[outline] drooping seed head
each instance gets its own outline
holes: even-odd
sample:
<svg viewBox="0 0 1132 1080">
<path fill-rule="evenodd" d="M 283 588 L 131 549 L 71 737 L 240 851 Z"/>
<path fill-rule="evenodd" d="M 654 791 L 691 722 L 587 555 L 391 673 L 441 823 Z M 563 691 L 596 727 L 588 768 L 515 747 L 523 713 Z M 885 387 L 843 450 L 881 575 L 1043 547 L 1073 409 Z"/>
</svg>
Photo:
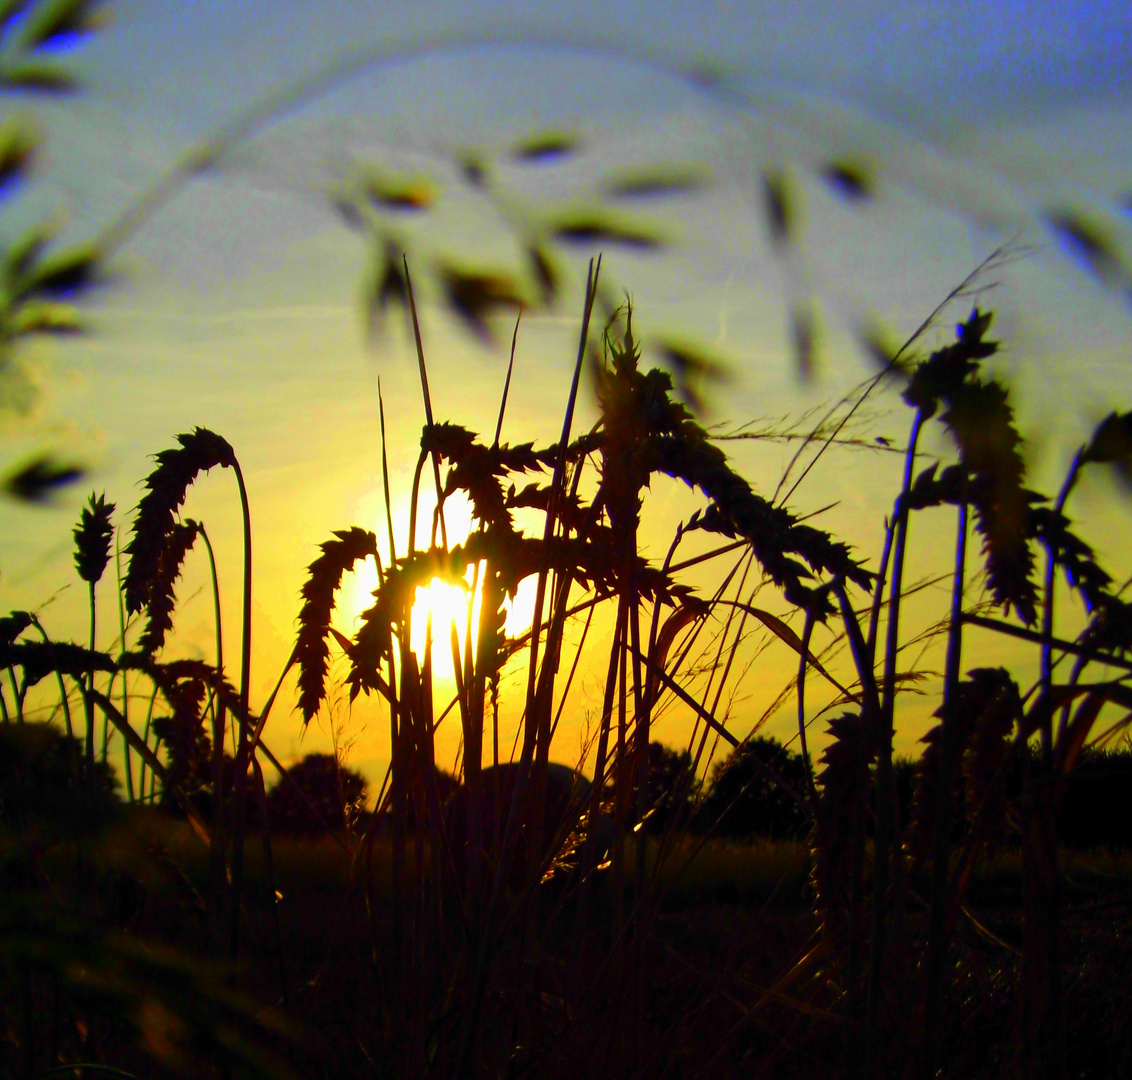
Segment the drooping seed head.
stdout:
<svg viewBox="0 0 1132 1080">
<path fill-rule="evenodd" d="M 330 620 L 334 605 L 334 595 L 339 587 L 343 573 L 352 569 L 356 562 L 367 557 L 377 557 L 375 533 L 355 527 L 349 530 L 335 531 L 333 539 L 321 544 L 322 555 L 308 566 L 309 577 L 302 589 L 303 605 L 300 613 L 296 650 L 299 667 L 299 705 L 305 725 L 316 714 L 324 698 L 329 652 L 326 639 L 330 629 Z"/>
<path fill-rule="evenodd" d="M 126 550 L 131 559 L 123 586 L 127 610 L 131 615 L 139 612 L 148 602 L 153 584 L 157 579 L 168 536 L 174 527 L 176 515 L 197 475 L 216 466 L 231 467 L 237 463 L 233 449 L 225 439 L 206 429 L 196 428 L 193 432 L 175 436 L 180 446 L 160 452 L 156 457 L 157 465 L 145 482 L 148 491 L 139 504 L 132 539 Z"/>
<path fill-rule="evenodd" d="M 176 601 L 175 584 L 180 575 L 184 560 L 193 545 L 200 530 L 200 524 L 190 519 L 183 523 L 175 523 L 166 538 L 166 545 L 151 583 L 147 607 L 147 624 L 138 642 L 139 650 L 148 653 L 155 653 L 163 647 L 166 636 L 172 628 L 172 617 Z"/>
</svg>

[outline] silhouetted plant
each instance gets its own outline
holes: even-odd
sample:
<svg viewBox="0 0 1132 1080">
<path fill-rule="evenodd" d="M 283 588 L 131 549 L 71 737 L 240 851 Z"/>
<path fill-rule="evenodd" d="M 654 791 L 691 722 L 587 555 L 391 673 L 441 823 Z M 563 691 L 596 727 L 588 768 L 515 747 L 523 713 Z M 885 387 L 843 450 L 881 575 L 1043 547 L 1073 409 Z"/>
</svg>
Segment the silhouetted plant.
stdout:
<svg viewBox="0 0 1132 1080">
<path fill-rule="evenodd" d="M 694 772 L 692 757 L 688 750 L 678 751 L 653 740 L 649 745 L 648 789 L 643 802 L 648 808 L 644 824 L 647 835 L 660 836 L 673 829 L 682 830 L 687 828 L 692 819 L 699 786 Z"/>
<path fill-rule="evenodd" d="M 41 850 L 62 840 L 68 840 L 97 831 L 117 804 L 117 779 L 111 766 L 105 762 L 97 762 L 93 783 L 85 783 L 73 767 L 81 752 L 81 745 L 78 740 L 65 735 L 50 723 L 28 722 L 23 724 L 0 725 L 0 827 L 20 833 L 32 828 L 45 831 L 36 843 Z M 5 887 L 16 888 L 17 882 L 8 879 Z M 16 868 L 8 865 L 3 872 L 10 875 Z M 18 853 L 11 852 L 9 858 L 18 862 Z"/>
<path fill-rule="evenodd" d="M 1123 675 L 1084 678 L 1132 649 L 1132 610 L 1063 511 L 1080 469 L 1103 462 L 1131 475 L 1132 414 L 1109 416 L 1079 453 L 1054 505 L 1025 488 L 1021 443 L 1004 385 L 983 373 L 990 316 L 974 310 L 952 343 L 916 365 L 885 355 L 885 374 L 906 377 L 905 401 L 916 410 L 901 488 L 876 576 L 834 539 L 773 498 L 759 496 L 693 416 L 705 383 L 722 369 L 701 349 L 654 341 L 669 371 L 645 370 L 629 307 L 610 313 L 599 350 L 589 343 L 593 304 L 613 307 L 591 271 L 573 381 L 559 441 L 542 449 L 500 443 L 507 391 L 491 445 L 433 415 L 411 281 L 394 219 L 435 205 L 429 182 L 371 171 L 332 195 L 343 217 L 368 232 L 374 249 L 370 320 L 396 299 L 412 312 L 426 417 L 413 487 L 408 542 L 397 555 L 386 473 L 390 565 L 379 562 L 375 534 L 358 528 L 336 533 L 309 568 L 294 653 L 304 725 L 325 702 L 331 636 L 347 657 L 350 695 L 376 694 L 390 710 L 390 782 L 363 838 L 376 981 L 393 985 L 381 1022 L 393 1032 L 387 1068 L 401 1076 L 499 1072 L 481 1015 L 497 997 L 515 1001 L 505 1067 L 525 1069 L 529 1027 L 553 1001 L 533 897 L 542 868 L 509 861 L 547 804 L 549 755 L 589 624 L 570 664 L 566 621 L 610 601 L 616 608 L 595 748 L 588 830 L 595 846 L 599 811 L 656 838 L 637 837 L 635 907 L 624 905 L 628 841 L 617 831 L 608 874 L 584 871 L 580 925 L 603 895 L 611 904 L 611 1026 L 603 1055 L 618 1076 L 641 1072 L 646 946 L 656 890 L 645 874 L 651 849 L 661 866 L 687 808 L 710 733 L 735 744 L 722 694 L 749 618 L 799 655 L 798 704 L 802 757 L 756 738 L 715 771 L 706 816 L 726 801 L 725 835 L 756 802 L 762 830 L 797 837 L 812 825 L 813 891 L 822 942 L 767 993 L 800 1015 L 847 1020 L 848 1066 L 881 1073 L 922 1035 L 925 1076 L 940 1065 L 942 1021 L 951 988 L 949 953 L 974 869 L 1016 823 L 1024 852 L 1026 903 L 1018 1043 L 1023 1073 L 1045 1058 L 1061 1067 L 1058 822 L 1092 743 L 1122 733 L 1132 714 L 1132 696 Z M 124 589 L 128 611 L 148 616 L 137 649 L 113 660 L 96 650 L 93 597 L 109 554 L 111 505 L 93 498 L 75 534 L 79 575 L 91 585 L 90 646 L 19 639 L 38 623 L 26 612 L 0 619 L 0 666 L 8 667 L 16 719 L 22 720 L 26 690 L 53 672 L 69 724 L 64 676 L 82 685 L 91 769 L 96 705 L 163 782 L 162 801 L 179 805 L 213 849 L 213 905 L 228 908 L 231 955 L 237 955 L 248 771 L 262 790 L 263 728 L 275 694 L 256 717 L 250 708 L 251 542 L 247 492 L 230 444 L 199 428 L 159 455 L 136 519 Z M 178 516 L 191 484 L 216 464 L 236 471 L 244 519 L 244 615 L 240 691 L 225 680 L 215 569 L 217 663 L 157 660 L 175 624 L 175 582 L 201 526 Z M 429 260 L 446 307 L 474 334 L 489 339 L 497 312 L 556 301 L 562 246 L 601 243 L 645 252 L 663 244 L 664 229 L 595 204 L 548 215 L 507 215 L 523 256 L 516 272 Z M 900 617 L 911 514 L 942 505 L 954 506 L 959 520 L 942 705 L 917 768 L 893 760 L 898 695 L 919 673 L 903 670 Z M 42 228 L 5 252 L 0 365 L 21 335 L 74 330 L 78 316 L 60 300 L 91 285 L 101 259 L 148 211 L 144 207 L 110 229 L 106 243 L 55 254 Z M 421 657 L 410 648 L 415 590 L 438 576 L 482 595 L 482 616 L 438 646 L 451 647 L 468 806 L 464 836 L 449 835 L 444 808 L 452 782 L 437 766 L 435 734 L 441 719 L 431 633 Z M 346 831 L 364 796 L 364 781 L 327 755 L 311 755 L 264 799 L 277 829 Z M 0 85 L 62 87 L 64 80 L 36 49 L 87 25 L 90 3 L 48 0 L 0 9 Z M 642 557 L 638 534 L 646 492 L 657 473 L 680 479 L 703 494 L 705 506 L 679 527 L 663 563 Z M 962 670 L 962 629 L 971 622 L 1040 646 L 1041 679 L 1028 695 L 1002 670 Z M 710 600 L 693 593 L 674 554 L 692 532 L 730 537 L 740 562 Z M 833 720 L 816 783 L 809 773 L 803 688 L 811 668 L 855 708 Z M 1048 226 L 1083 250 L 1098 276 L 1124 287 L 1128 274 L 1109 236 L 1069 209 L 1049 213 Z M 96 687 L 94 673 L 140 673 L 153 687 L 151 718 L 163 755 L 130 722 Z M 372 555 L 380 583 L 352 639 L 330 627 L 341 575 Z M 504 665 L 527 656 L 519 760 L 501 761 L 498 708 Z M 686 171 L 618 172 L 604 186 L 613 200 L 675 195 L 707 181 Z M 851 155 L 821 158 L 815 174 L 849 203 L 876 197 L 877 170 Z M 776 250 L 797 241 L 796 197 L 786 172 L 764 173 L 764 208 Z M 856 684 L 839 684 L 810 648 L 814 623 L 839 615 L 857 672 Z M 380 958 L 372 841 L 390 821 L 392 949 Z M 0 482 L 11 495 L 40 499 L 80 471 L 43 456 Z M 649 737 L 661 701 L 677 701 L 697 718 L 689 752 L 666 751 Z M 553 131 L 514 146 L 518 166 L 537 168 L 582 151 L 578 137 Z M 968 509 L 983 541 L 982 577 L 1004 620 L 966 603 Z M 1057 574 L 1086 604 L 1087 629 L 1071 643 L 1053 635 Z M 480 827 L 489 732 L 492 764 L 515 779 L 490 838 Z M 921 429 L 937 416 L 955 444 L 957 463 L 915 472 Z M 504 634 L 504 601 L 527 579 L 537 583 L 534 627 L 514 640 Z M 771 583 L 807 620 L 800 638 L 782 617 L 753 604 L 748 572 Z M 591 356 L 601 422 L 580 437 L 573 429 L 579 374 Z M 930 861 L 928 950 L 910 944 L 905 915 Z M 117 999 L 128 1009 L 153 1001 L 132 960 L 114 954 Z M 800 372 L 814 360 L 814 306 L 800 300 L 789 307 Z M 15 128 L 0 137 L 0 181 L 20 178 L 31 143 Z M 465 156 L 462 181 L 507 210 L 487 156 Z M 444 502 L 466 493 L 477 529 L 461 544 L 446 535 Z M 189 177 L 243 137 L 239 123 L 176 166 Z M 429 468 L 437 504 L 424 548 L 416 546 L 420 485 Z M 524 965 L 519 987 L 500 946 L 517 925 Z M 216 1061 L 234 1057 L 212 1029 L 187 1026 Z M 92 972 L 107 956 L 79 934 L 68 943 Z M 696 636 L 713 621 L 723 625 L 715 647 L 692 657 Z M 228 715 L 240 733 L 235 763 L 222 754 Z M 853 610 L 846 583 L 873 592 L 868 613 Z M 515 511 L 537 510 L 543 529 L 517 529 Z M 455 902 L 438 886 L 462 858 Z M 1093 728 L 1114 705 L 1125 712 L 1098 737 Z M 1035 543 L 1046 551 L 1045 583 L 1035 580 Z M 20 962 L 55 960 L 19 946 Z M 214 799 L 211 835 L 198 811 Z M 768 998 L 742 1006 L 745 1025 Z M 829 979 L 803 983 L 822 964 Z"/>
<path fill-rule="evenodd" d="M 355 528 L 333 534 L 337 538 L 321 544 L 322 555 L 311 564 L 308 570 L 310 576 L 302 588 L 303 605 L 300 611 L 295 656 L 300 669 L 299 706 L 305 724 L 316 714 L 325 696 L 325 682 L 328 666 L 329 649 L 326 640 L 329 635 L 335 594 L 340 584 L 342 574 L 352 569 L 357 562 L 368 557 L 378 560 L 375 534 Z"/>
<path fill-rule="evenodd" d="M 199 531 L 198 523 L 190 519 L 172 524 L 166 535 L 164 549 L 161 553 L 153 576 L 150 581 L 145 611 L 147 619 L 146 624 L 138 640 L 138 647 L 143 653 L 155 654 L 160 651 L 173 627 L 173 617 L 176 601 L 174 589 L 176 581 L 181 573 L 184 560 L 196 541 Z"/>
<path fill-rule="evenodd" d="M 865 842 L 870 823 L 873 796 L 871 770 L 876 754 L 874 725 L 861 715 L 846 713 L 830 722 L 829 734 L 833 737 L 820 758 L 823 767 L 818 774 L 820 796 L 814 826 L 814 859 L 813 882 L 816 912 L 829 956 L 827 961 L 834 976 L 844 975 L 850 1010 L 856 1007 L 862 969 L 865 907 Z"/>
<path fill-rule="evenodd" d="M 699 810 L 699 823 L 717 835 L 732 839 L 749 839 L 756 837 L 797 840 L 805 839 L 813 824 L 805 800 L 807 781 L 805 765 L 799 755 L 772 738 L 758 736 L 744 742 L 725 760 L 714 765 L 706 796 Z"/>
<path fill-rule="evenodd" d="M 197 428 L 191 433 L 177 436 L 178 448 L 162 451 L 156 455 L 157 466 L 146 479 L 147 492 L 138 505 L 131 542 L 126 548 L 129 564 L 123 587 L 128 614 L 138 613 L 148 604 L 155 588 L 163 586 L 162 564 L 170 536 L 177 527 L 176 515 L 197 475 L 218 466 L 229 467 L 235 463 L 234 451 L 226 440 L 205 429 Z"/>
<path fill-rule="evenodd" d="M 287 777 L 275 785 L 267 794 L 267 810 L 271 830 L 283 834 L 314 837 L 355 828 L 364 809 L 367 783 L 360 774 L 341 765 L 333 754 L 316 754 L 307 755 L 288 770 Z"/>
</svg>

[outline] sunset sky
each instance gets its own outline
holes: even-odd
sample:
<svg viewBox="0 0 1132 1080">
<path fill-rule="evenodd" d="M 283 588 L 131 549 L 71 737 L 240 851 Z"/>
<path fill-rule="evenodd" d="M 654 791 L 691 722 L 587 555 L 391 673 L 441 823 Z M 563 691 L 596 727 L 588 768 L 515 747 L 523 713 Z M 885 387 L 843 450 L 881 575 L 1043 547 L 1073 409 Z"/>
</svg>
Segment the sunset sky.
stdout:
<svg viewBox="0 0 1132 1080">
<path fill-rule="evenodd" d="M 90 463 L 92 475 L 44 508 L 0 503 L 0 607 L 39 608 L 73 577 L 70 531 L 91 485 L 117 504 L 124 523 L 154 453 L 197 424 L 233 443 L 248 479 L 255 536 L 254 704 L 264 701 L 291 647 L 304 569 L 333 528 L 379 526 L 378 378 L 385 398 L 394 488 L 406 492 L 423 421 L 411 342 L 395 309 L 379 335 L 367 334 L 362 297 L 374 251 L 331 207 L 332 196 L 367 168 L 423 182 L 437 195 L 433 210 L 393 222 L 417 276 L 436 412 L 491 437 L 505 368 L 509 316 L 492 323 L 500 345 L 487 348 L 445 310 L 431 270 L 440 262 L 504 271 L 517 264 L 516 228 L 564 207 L 598 207 L 655 228 L 668 242 L 656 253 L 605 249 L 603 276 L 632 295 L 640 332 L 695 343 L 726 361 L 733 379 L 709 392 L 706 421 L 738 423 L 802 412 L 838 397 L 873 371 L 857 335 L 875 325 L 897 344 L 997 245 L 1012 240 L 1018 255 L 980 280 L 1024 430 L 1032 439 L 1031 483 L 1048 491 L 1091 426 L 1112 408 L 1132 408 L 1132 299 L 1127 282 L 1097 282 L 1042 224 L 1045 214 L 1071 209 L 1102 225 L 1132 265 L 1132 16 L 1126 3 L 747 3 L 363 4 L 353 0 L 108 3 L 109 25 L 68 57 L 85 89 L 70 100 L 5 102 L 5 113 L 35 117 L 44 142 L 33 184 L 5 206 L 0 232 L 8 241 L 36 220 L 66 214 L 65 240 L 100 236 L 193 147 L 205 142 L 221 151 L 209 168 L 176 184 L 113 255 L 108 282 L 86 303 L 90 333 L 29 352 L 43 390 L 34 416 L 6 419 L 0 464 L 49 448 Z M 505 439 L 554 441 L 573 362 L 588 248 L 560 248 L 565 294 L 554 311 L 530 311 L 523 317 Z M 829 454 L 791 500 L 799 513 L 839 504 L 817 520 L 875 564 L 901 463 L 894 455 L 844 451 Z M 219 471 L 194 489 L 185 513 L 204 519 L 218 543 L 228 638 L 238 639 L 239 509 L 232 478 Z M 1100 476 L 1085 482 L 1072 508 L 1117 573 L 1129 574 L 1127 496 Z M 630 167 L 682 165 L 709 180 L 702 191 L 614 206 L 603 187 Z M 797 198 L 803 232 L 789 259 L 771 249 L 759 192 L 764 168 L 785 169 Z M 816 377 L 803 385 L 792 360 L 786 313 L 793 302 L 812 298 L 822 316 Z M 744 687 L 728 723 L 742 737 L 795 665 L 785 650 Z M 201 559 L 180 589 L 182 649 L 207 649 L 211 616 Z M 347 724 L 352 764 L 377 777 L 387 754 L 372 705 Z M 267 739 L 284 759 L 329 745 L 328 722 L 305 735 L 281 699 Z M 759 491 L 772 492 L 793 446 L 728 444 Z M 847 202 L 817 177 L 833 159 L 855 161 L 876 176 L 875 199 Z M 519 163 L 511 152 L 520 140 L 547 129 L 577 136 L 578 152 L 556 163 Z M 85 596 L 75 584 L 42 612 L 52 633 L 82 638 Z M 877 397 L 864 436 L 902 440 L 911 419 L 893 392 Z M 673 523 L 698 505 L 686 491 L 658 482 L 655 545 L 663 553 Z M 458 161 L 476 152 L 507 201 L 492 202 L 460 180 Z M 936 347 L 972 304 L 966 297 L 923 342 Z M 217 133 L 239 116 L 256 119 L 238 139 L 216 144 Z M 947 559 L 946 544 L 927 539 L 920 573 Z M 918 720 L 897 735 L 906 751 L 924 729 Z M 577 753 L 576 729 L 563 735 L 562 757 Z M 766 730 L 787 735 L 793 720 L 783 713 Z M 764 592 L 760 602 L 785 615 L 785 602 Z M 359 610 L 365 590 L 354 584 L 347 602 Z M 109 588 L 103 626 L 116 625 Z M 686 73 L 712 69 L 711 86 Z"/>
</svg>

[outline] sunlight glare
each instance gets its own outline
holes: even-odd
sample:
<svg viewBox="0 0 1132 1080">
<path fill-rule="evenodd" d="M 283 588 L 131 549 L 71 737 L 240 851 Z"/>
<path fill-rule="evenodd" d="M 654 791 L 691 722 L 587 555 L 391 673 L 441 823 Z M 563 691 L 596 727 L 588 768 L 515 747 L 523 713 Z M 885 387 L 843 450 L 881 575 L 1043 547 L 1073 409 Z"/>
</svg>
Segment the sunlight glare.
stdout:
<svg viewBox="0 0 1132 1080">
<path fill-rule="evenodd" d="M 435 578 L 426 586 L 418 587 L 412 611 L 411 647 L 419 663 L 423 660 L 429 621 L 431 615 L 433 676 L 440 682 L 454 683 L 451 644 L 451 627 L 455 624 L 461 657 L 464 653 L 468 626 L 468 605 L 472 595 L 472 585 L 476 584 L 472 628 L 478 625 L 482 592 L 473 566 L 468 565 L 463 586 Z M 346 578 L 335 621 L 343 632 L 352 636 L 358 628 L 358 616 L 373 605 L 378 579 L 375 564 L 369 559 Z M 533 576 L 521 581 L 514 598 L 504 598 L 505 613 L 504 633 L 512 639 L 528 631 L 532 620 L 537 581 Z M 459 494 L 446 500 L 446 523 L 449 546 L 465 542 L 473 524 L 470 505 Z M 403 538 L 408 532 L 408 506 L 394 510 L 394 533 Z M 378 524 L 377 533 L 383 561 L 387 559 L 387 545 L 382 542 L 386 533 Z M 431 515 L 423 500 L 418 522 L 429 519 Z M 422 525 L 418 524 L 418 544 L 426 541 Z"/>
<path fill-rule="evenodd" d="M 430 620 L 433 643 L 432 658 L 434 677 L 442 681 L 454 680 L 454 672 L 450 642 L 452 625 L 456 627 L 461 657 L 465 647 L 468 623 L 468 605 L 471 588 L 472 567 L 468 567 L 468 589 L 434 578 L 427 587 L 418 587 L 412 613 L 411 646 L 419 662 L 423 661 Z M 477 588 L 473 616 L 473 628 L 479 620 L 480 592 Z"/>
</svg>

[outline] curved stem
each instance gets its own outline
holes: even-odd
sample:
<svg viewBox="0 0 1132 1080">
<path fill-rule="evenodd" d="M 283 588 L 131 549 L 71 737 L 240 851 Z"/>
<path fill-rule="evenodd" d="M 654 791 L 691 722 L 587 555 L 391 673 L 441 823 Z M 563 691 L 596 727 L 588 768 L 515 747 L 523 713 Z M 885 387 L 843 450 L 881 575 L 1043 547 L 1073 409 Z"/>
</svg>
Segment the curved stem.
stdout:
<svg viewBox="0 0 1132 1080">
<path fill-rule="evenodd" d="M 56 670 L 56 677 L 60 695 L 60 702 L 65 721 L 66 731 L 69 738 L 73 738 L 73 730 L 72 719 L 69 704 L 69 698 L 63 679 L 62 673 Z M 50 640 L 44 628 L 34 613 L 30 623 L 36 628 L 45 644 Z M 6 706 L 4 713 L 5 722 L 7 719 Z"/>
<path fill-rule="evenodd" d="M 116 597 L 118 614 L 120 655 L 124 656 L 126 647 L 126 625 L 122 587 L 119 541 L 119 531 L 115 528 L 114 535 L 115 547 Z M 124 747 L 124 767 L 128 798 L 132 804 L 135 800 L 132 765 L 131 749 L 127 741 Z M 128 708 L 129 704 L 128 677 L 126 671 L 122 669 L 122 714 L 128 724 Z M 144 770 L 144 759 L 140 764 L 140 769 Z M 145 793 L 139 789 L 139 795 Z M 107 692 L 108 697 L 111 691 L 109 688 Z M 113 676 L 111 676 L 111 686 L 113 682 Z"/>
<path fill-rule="evenodd" d="M 878 636 L 880 613 L 883 606 L 883 596 L 894 539 L 896 522 L 895 514 L 886 531 L 885 543 L 878 569 L 870 613 L 869 628 L 866 653 L 870 664 L 875 666 L 876 646 Z"/>
<path fill-rule="evenodd" d="M 224 871 L 226 844 L 224 812 L 225 785 L 224 780 L 224 738 L 226 727 L 226 706 L 221 687 L 224 677 L 222 625 L 218 576 L 213 547 L 204 525 L 200 525 L 199 533 L 204 541 L 209 560 L 212 582 L 216 643 L 216 683 L 212 703 L 212 759 L 211 764 L 213 795 L 212 800 L 212 826 L 210 852 L 210 868 L 213 899 L 217 913 L 221 912 L 226 883 Z"/>
<path fill-rule="evenodd" d="M 426 454 L 422 452 L 418 459 L 411 491 L 410 502 L 410 513 L 409 532 L 407 552 L 407 559 L 411 558 L 416 549 L 415 538 L 418 512 L 420 480 L 424 465 L 428 458 Z"/>
<path fill-rule="evenodd" d="M 250 694 L 252 627 L 252 540 L 249 503 L 244 478 L 238 462 L 234 462 L 234 469 L 238 484 L 241 503 L 244 548 L 243 571 L 241 665 L 240 699 L 242 728 L 247 723 Z M 241 737 L 241 744 L 246 747 L 246 730 Z"/>
<path fill-rule="evenodd" d="M 55 674 L 60 695 L 60 704 L 64 717 L 69 749 L 76 774 L 76 779 L 81 783 L 83 773 L 81 760 L 78 755 L 78 749 L 75 745 L 73 727 L 68 695 L 62 673 L 56 670 Z M 45 644 L 50 640 L 38 617 L 33 613 L 31 617 L 31 624 L 36 628 Z M 8 722 L 7 708 L 3 701 L 3 696 L 0 692 L 0 705 L 3 709 L 3 716 L 4 722 Z M 80 697 L 84 697 L 81 678 L 79 682 Z"/>
<path fill-rule="evenodd" d="M 815 622 L 815 608 L 807 608 L 806 617 L 801 645 L 797 683 L 797 700 L 799 736 L 802 761 L 805 772 L 813 820 L 818 822 L 818 797 L 807 744 L 807 726 L 805 718 L 805 684 L 810 652 L 810 643 Z"/>
<path fill-rule="evenodd" d="M 916 448 L 924 417 L 921 410 L 917 410 L 910 435 L 902 489 L 896 506 L 892 572 L 886 637 L 885 668 L 877 727 L 877 749 L 874 876 L 871 917 L 869 971 L 865 1040 L 866 1071 L 871 1075 L 877 1062 L 879 1007 L 881 991 L 881 968 L 883 964 L 890 850 L 894 822 L 892 756 L 894 705 L 897 676 L 896 667 L 899 648 L 899 619 L 902 582 L 909 520 L 907 495 L 911 487 Z"/>
<path fill-rule="evenodd" d="M 239 946 L 239 912 L 247 790 L 248 738 L 252 629 L 252 545 L 250 511 L 245 482 L 238 462 L 233 457 L 233 466 L 238 485 L 241 503 L 244 548 L 241 661 L 239 733 L 238 746 L 235 760 L 232 871 L 229 949 L 231 958 L 237 958 Z"/>
</svg>

